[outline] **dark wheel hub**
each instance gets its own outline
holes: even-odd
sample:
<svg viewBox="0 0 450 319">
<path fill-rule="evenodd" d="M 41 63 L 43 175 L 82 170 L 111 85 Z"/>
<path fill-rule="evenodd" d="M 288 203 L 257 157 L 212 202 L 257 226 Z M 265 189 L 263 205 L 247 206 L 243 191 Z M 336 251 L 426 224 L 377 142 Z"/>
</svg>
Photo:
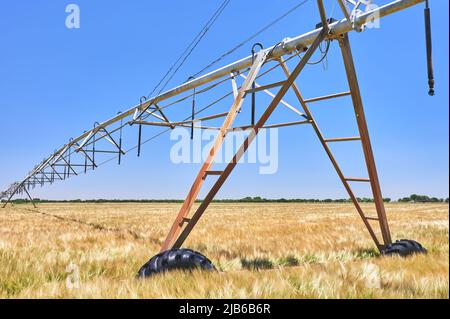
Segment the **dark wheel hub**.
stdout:
<svg viewBox="0 0 450 319">
<path fill-rule="evenodd" d="M 138 278 L 144 278 L 149 277 L 155 274 L 175 270 L 192 270 L 196 269 L 207 270 L 215 270 L 215 267 L 209 259 L 200 253 L 189 249 L 172 249 L 158 254 L 150 259 L 146 264 L 142 266 L 138 273 Z"/>
<path fill-rule="evenodd" d="M 421 253 L 427 253 L 427 249 L 423 248 L 421 244 L 413 240 L 401 239 L 402 240 L 397 240 L 396 242 L 389 245 L 385 248 L 382 250 L 382 254 L 385 255 L 398 255 L 404 257 L 414 254 Z"/>
</svg>

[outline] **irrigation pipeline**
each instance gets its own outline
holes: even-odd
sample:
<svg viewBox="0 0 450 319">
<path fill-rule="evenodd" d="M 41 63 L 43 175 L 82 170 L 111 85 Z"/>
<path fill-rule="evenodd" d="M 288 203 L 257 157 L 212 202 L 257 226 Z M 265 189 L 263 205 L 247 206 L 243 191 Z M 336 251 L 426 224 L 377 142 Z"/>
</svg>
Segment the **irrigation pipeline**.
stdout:
<svg viewBox="0 0 450 319">
<path fill-rule="evenodd" d="M 132 150 L 169 131 L 170 129 L 161 132 L 127 151 L 123 151 L 121 143 L 117 143 L 112 134 L 123 129 L 127 125 L 136 120 L 133 115 L 142 112 L 146 116 L 160 116 L 156 113 L 163 113 L 165 109 L 184 101 L 193 95 L 193 92 L 164 106 L 156 105 L 161 102 L 213 82 L 207 87 L 196 91 L 196 95 L 207 92 L 231 79 L 230 74 L 238 72 L 245 73 L 251 64 L 252 57 L 250 56 L 216 70 L 192 80 L 125 111 L 85 132 L 79 136 L 72 139 L 61 148 L 33 168 L 22 181 L 11 184 L 9 188 L 0 194 L 0 198 L 4 197 L 9 199 L 17 193 L 27 192 L 29 188 L 38 185 L 42 186 L 59 179 L 63 180 L 71 176 L 80 174 L 75 169 L 76 165 L 82 167 L 82 164 L 75 164 L 68 156 L 81 155 L 84 162 L 84 171 L 93 170 L 104 163 L 97 164 L 94 158 L 95 154 L 101 151 L 114 154 L 118 157 L 127 153 Z M 383 6 L 370 11 L 356 14 L 352 17 L 352 21 L 344 19 L 329 24 L 329 29 L 333 36 L 347 33 L 353 30 L 360 30 L 364 24 L 376 18 L 380 18 L 414 5 L 425 0 L 397 0 Z M 266 49 L 270 55 L 268 61 L 274 61 L 283 56 L 294 56 L 306 48 L 322 29 L 319 28 L 294 38 L 285 40 L 275 46 Z M 100 150 L 94 145 L 99 139 L 106 140 L 111 143 L 114 150 Z M 198 114 L 217 104 L 233 93 L 230 92 L 196 112 Z M 121 121 L 129 116 L 133 116 L 133 121 Z M 64 172 L 58 172 L 57 167 L 64 167 Z M 119 127 L 115 128 L 110 127 L 118 122 L 120 122 Z M 192 117 L 190 113 L 184 121 Z M 151 108 L 151 112 L 142 111 Z M 260 75 L 268 74 L 271 70 Z M 93 146 L 89 150 L 87 146 Z M 104 162 L 110 162 L 113 158 Z"/>
</svg>

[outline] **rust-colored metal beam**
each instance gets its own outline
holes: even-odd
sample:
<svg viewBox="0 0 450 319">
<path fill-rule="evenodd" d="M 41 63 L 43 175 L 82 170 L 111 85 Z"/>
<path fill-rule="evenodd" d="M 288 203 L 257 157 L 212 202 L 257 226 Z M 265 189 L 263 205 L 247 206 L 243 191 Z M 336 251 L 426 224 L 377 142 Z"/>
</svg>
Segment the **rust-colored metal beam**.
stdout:
<svg viewBox="0 0 450 319">
<path fill-rule="evenodd" d="M 305 103 L 311 103 L 325 100 L 342 97 L 351 95 L 351 92 L 347 91 L 349 92 L 345 92 L 339 93 L 323 96 L 307 99 L 304 100 Z"/>
<path fill-rule="evenodd" d="M 360 91 L 349 40 L 348 35 L 345 34 L 338 39 L 340 46 L 343 58 L 349 86 L 350 88 L 355 113 L 362 144 L 373 195 L 384 243 L 386 245 L 391 244 L 392 241 L 387 219 L 377 171 L 367 125 Z"/>
<path fill-rule="evenodd" d="M 213 163 L 216 154 L 223 142 L 229 129 L 233 123 L 243 103 L 246 90 L 250 88 L 266 59 L 267 55 L 266 51 L 259 51 L 256 56 L 254 63 L 251 68 L 247 77 L 240 89 L 216 138 L 206 160 L 203 164 L 180 210 L 160 250 L 163 251 L 168 250 L 172 245 L 175 239 L 181 231 L 183 223 L 182 222 L 184 218 L 186 218 L 194 203 L 199 193 L 204 182 L 204 177 L 207 171 L 209 171 Z"/>
<path fill-rule="evenodd" d="M 217 193 L 231 173 L 239 161 L 255 138 L 259 131 L 264 125 L 296 79 L 302 70 L 326 35 L 326 31 L 324 28 L 319 34 L 298 64 L 292 73 L 287 79 L 285 83 L 281 88 L 253 128 L 246 139 L 220 176 L 196 211 L 171 248 L 177 248 L 181 247 Z M 170 249 L 170 246 L 165 247 Z"/>
<path fill-rule="evenodd" d="M 328 23 L 325 10 L 323 3 L 323 0 L 317 0 L 318 7 L 320 15 L 322 27 L 324 29 L 327 31 L 329 30 Z"/>
<path fill-rule="evenodd" d="M 34 208 L 38 208 L 37 207 L 33 199 L 30 194 L 26 188 L 27 187 L 23 187 L 23 189 L 29 198 Z"/>
<path fill-rule="evenodd" d="M 347 181 L 352 182 L 370 182 L 370 179 L 368 178 L 346 178 Z"/>
<path fill-rule="evenodd" d="M 276 124 L 268 125 L 263 126 L 263 129 L 267 129 L 283 127 L 299 125 L 309 124 L 312 122 L 309 120 L 303 120 L 305 121 L 288 122 L 284 123 L 280 123 Z"/>
<path fill-rule="evenodd" d="M 341 138 L 333 138 L 325 139 L 326 144 L 327 143 L 340 142 L 357 141 L 361 140 L 361 137 L 343 137 Z"/>
</svg>

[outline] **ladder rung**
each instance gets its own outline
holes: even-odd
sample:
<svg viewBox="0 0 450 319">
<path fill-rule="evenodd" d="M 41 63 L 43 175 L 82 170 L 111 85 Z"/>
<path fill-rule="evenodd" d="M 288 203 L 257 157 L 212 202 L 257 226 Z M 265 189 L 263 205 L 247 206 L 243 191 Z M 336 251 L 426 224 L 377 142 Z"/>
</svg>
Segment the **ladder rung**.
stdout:
<svg viewBox="0 0 450 319">
<path fill-rule="evenodd" d="M 370 179 L 368 178 L 346 178 L 346 181 L 355 182 L 370 182 Z"/>
<path fill-rule="evenodd" d="M 308 124 L 312 122 L 309 120 L 305 120 L 303 121 L 290 122 L 284 123 L 276 124 L 264 126 L 263 128 L 265 129 L 276 128 L 290 126 L 299 125 Z"/>
<path fill-rule="evenodd" d="M 303 101 L 306 103 L 310 103 L 324 100 L 341 97 L 351 95 L 351 92 L 349 91 L 347 92 L 345 92 L 334 94 L 324 96 L 313 98 L 307 99 Z"/>
<path fill-rule="evenodd" d="M 379 219 L 375 217 L 365 217 L 366 220 L 373 220 L 378 221 Z"/>
<path fill-rule="evenodd" d="M 219 176 L 224 172 L 222 171 L 206 171 L 204 176 L 203 179 L 206 179 L 207 176 L 213 176 L 211 175 Z"/>
<path fill-rule="evenodd" d="M 326 143 L 333 142 L 337 142 L 354 141 L 360 140 L 362 139 L 358 136 L 359 137 L 351 137 L 335 138 L 326 139 L 324 140 Z"/>
<path fill-rule="evenodd" d="M 284 85 L 286 81 L 279 81 L 281 82 L 277 82 L 270 84 L 262 86 L 258 86 L 254 88 L 249 89 L 245 91 L 246 94 L 250 93 L 254 93 L 260 91 L 266 90 L 271 88 L 278 87 Z"/>
<path fill-rule="evenodd" d="M 221 175 L 223 172 L 224 171 L 206 171 L 205 175 Z"/>
<path fill-rule="evenodd" d="M 180 221 L 180 226 L 181 226 L 186 223 L 188 223 L 192 220 L 189 218 L 183 218 L 181 222 Z"/>
</svg>

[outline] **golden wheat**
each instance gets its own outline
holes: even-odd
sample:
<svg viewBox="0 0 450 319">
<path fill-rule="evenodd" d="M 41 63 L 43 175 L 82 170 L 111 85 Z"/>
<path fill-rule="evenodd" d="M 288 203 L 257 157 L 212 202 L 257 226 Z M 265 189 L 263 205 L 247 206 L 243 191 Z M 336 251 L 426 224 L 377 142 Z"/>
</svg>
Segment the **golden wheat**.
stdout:
<svg viewBox="0 0 450 319">
<path fill-rule="evenodd" d="M 18 205 L 0 211 L 0 298 L 449 298 L 449 213 L 447 204 L 388 204 L 387 209 L 393 237 L 414 239 L 422 243 L 430 252 L 426 255 L 418 255 L 407 258 L 379 256 L 358 215 L 350 204 L 296 204 L 292 203 L 248 204 L 212 204 L 186 243 L 186 247 L 202 252 L 214 262 L 220 272 L 172 272 L 145 280 L 135 279 L 136 271 L 152 256 L 156 254 L 179 208 L 179 204 L 41 204 L 36 210 L 27 205 Z M 363 204 L 368 215 L 375 216 L 373 205 Z"/>
</svg>

